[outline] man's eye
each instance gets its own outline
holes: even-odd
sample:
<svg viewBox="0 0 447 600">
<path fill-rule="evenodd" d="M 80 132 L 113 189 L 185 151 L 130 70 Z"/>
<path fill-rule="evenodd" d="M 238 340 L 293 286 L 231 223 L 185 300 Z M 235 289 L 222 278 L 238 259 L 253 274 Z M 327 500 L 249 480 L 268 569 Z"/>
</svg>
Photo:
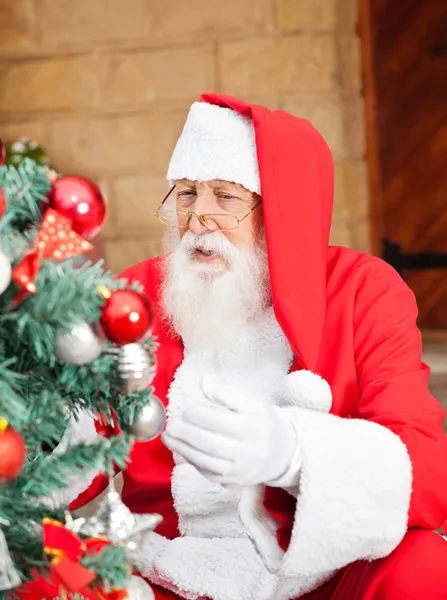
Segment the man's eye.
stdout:
<svg viewBox="0 0 447 600">
<path fill-rule="evenodd" d="M 178 193 L 179 198 L 181 196 L 190 196 L 195 195 L 195 192 L 194 192 L 190 190 L 185 190 Z"/>
<path fill-rule="evenodd" d="M 221 199 L 226 200 L 234 200 L 237 199 L 233 196 L 229 194 L 222 194 L 220 197 Z"/>
</svg>

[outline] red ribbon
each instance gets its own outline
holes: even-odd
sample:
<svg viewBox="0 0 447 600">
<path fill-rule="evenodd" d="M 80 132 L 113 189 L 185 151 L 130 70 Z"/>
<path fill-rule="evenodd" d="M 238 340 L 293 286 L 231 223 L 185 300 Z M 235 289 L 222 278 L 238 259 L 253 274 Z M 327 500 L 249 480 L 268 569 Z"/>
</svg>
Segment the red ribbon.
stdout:
<svg viewBox="0 0 447 600">
<path fill-rule="evenodd" d="M 68 529 L 60 522 L 50 519 L 43 519 L 43 529 L 44 551 L 46 555 L 50 560 L 49 574 L 41 574 L 36 571 L 33 573 L 34 579 L 20 588 L 19 597 L 24 600 L 40 600 L 44 598 L 53 598 L 58 596 L 64 600 L 71 600 L 77 593 L 89 600 L 124 600 L 128 598 L 127 590 L 113 590 L 107 592 L 94 583 L 97 575 L 81 565 L 80 561 L 83 556 L 99 554 L 109 543 L 106 539 L 90 538 L 84 542 L 74 533 Z"/>
<path fill-rule="evenodd" d="M 80 560 L 82 556 L 86 551 L 86 546 L 78 536 L 63 525 L 57 521 L 49 519 L 43 519 L 43 530 L 44 552 L 51 559 L 50 566 L 53 581 L 57 584 L 61 585 L 72 594 L 78 592 L 93 582 L 96 577 L 95 573 L 87 569 L 80 564 Z"/>
<path fill-rule="evenodd" d="M 37 290 L 35 282 L 41 266 L 41 259 L 60 261 L 72 256 L 76 256 L 92 250 L 93 246 L 72 229 L 72 224 L 70 219 L 60 214 L 52 208 L 48 208 L 44 214 L 36 240 L 36 245 L 34 250 L 23 257 L 13 270 L 12 277 L 15 282 L 21 289 L 15 300 L 14 304 L 18 304 L 27 294 L 34 294 Z"/>
</svg>

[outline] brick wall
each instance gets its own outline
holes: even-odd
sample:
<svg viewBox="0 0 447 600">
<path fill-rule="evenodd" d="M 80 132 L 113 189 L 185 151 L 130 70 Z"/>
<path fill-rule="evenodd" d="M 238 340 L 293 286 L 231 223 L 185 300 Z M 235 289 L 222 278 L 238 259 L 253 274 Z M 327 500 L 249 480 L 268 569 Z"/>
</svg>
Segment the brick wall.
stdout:
<svg viewBox="0 0 447 600">
<path fill-rule="evenodd" d="M 151 215 L 166 188 L 163 174 L 189 105 L 202 91 L 215 91 L 235 95 L 311 119 L 330 144 L 336 161 L 336 198 L 332 242 L 368 250 L 366 174 L 364 156 L 363 108 L 361 99 L 359 45 L 355 32 L 356 0 L 155 0 L 0 0 L 0 135 L 4 139 L 24 134 L 45 144 L 57 168 L 64 173 L 74 172 L 95 178 L 105 190 L 110 204 L 109 220 L 102 235 L 108 265 L 116 271 L 160 251 L 160 227 Z"/>
</svg>

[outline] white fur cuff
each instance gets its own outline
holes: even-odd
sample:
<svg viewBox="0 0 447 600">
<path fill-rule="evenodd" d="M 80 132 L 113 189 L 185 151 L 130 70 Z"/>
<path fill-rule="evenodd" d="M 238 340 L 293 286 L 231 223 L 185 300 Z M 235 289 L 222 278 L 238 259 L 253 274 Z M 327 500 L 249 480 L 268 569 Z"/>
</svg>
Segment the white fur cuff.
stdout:
<svg viewBox="0 0 447 600">
<path fill-rule="evenodd" d="M 363 420 L 345 419 L 331 415 L 325 415 L 299 408 L 286 408 L 301 432 L 303 454 L 295 519 L 291 542 L 280 571 L 287 577 L 304 576 L 314 573 L 333 571 L 357 560 L 369 560 L 383 557 L 392 552 L 402 539 L 406 531 L 412 482 L 412 468 L 407 450 L 400 438 L 388 429 L 373 422 Z"/>
</svg>

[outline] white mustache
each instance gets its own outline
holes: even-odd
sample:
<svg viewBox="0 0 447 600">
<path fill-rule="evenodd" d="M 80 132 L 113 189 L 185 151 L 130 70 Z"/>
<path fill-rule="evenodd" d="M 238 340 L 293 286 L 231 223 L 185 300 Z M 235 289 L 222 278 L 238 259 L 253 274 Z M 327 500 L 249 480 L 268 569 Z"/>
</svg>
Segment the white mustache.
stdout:
<svg viewBox="0 0 447 600">
<path fill-rule="evenodd" d="M 238 257 L 238 250 L 225 236 L 222 232 L 215 232 L 207 234 L 196 235 L 189 231 L 188 230 L 183 237 L 180 243 L 185 253 L 190 256 L 197 250 L 202 250 L 206 252 L 211 252 L 225 259 L 230 263 Z"/>
</svg>

